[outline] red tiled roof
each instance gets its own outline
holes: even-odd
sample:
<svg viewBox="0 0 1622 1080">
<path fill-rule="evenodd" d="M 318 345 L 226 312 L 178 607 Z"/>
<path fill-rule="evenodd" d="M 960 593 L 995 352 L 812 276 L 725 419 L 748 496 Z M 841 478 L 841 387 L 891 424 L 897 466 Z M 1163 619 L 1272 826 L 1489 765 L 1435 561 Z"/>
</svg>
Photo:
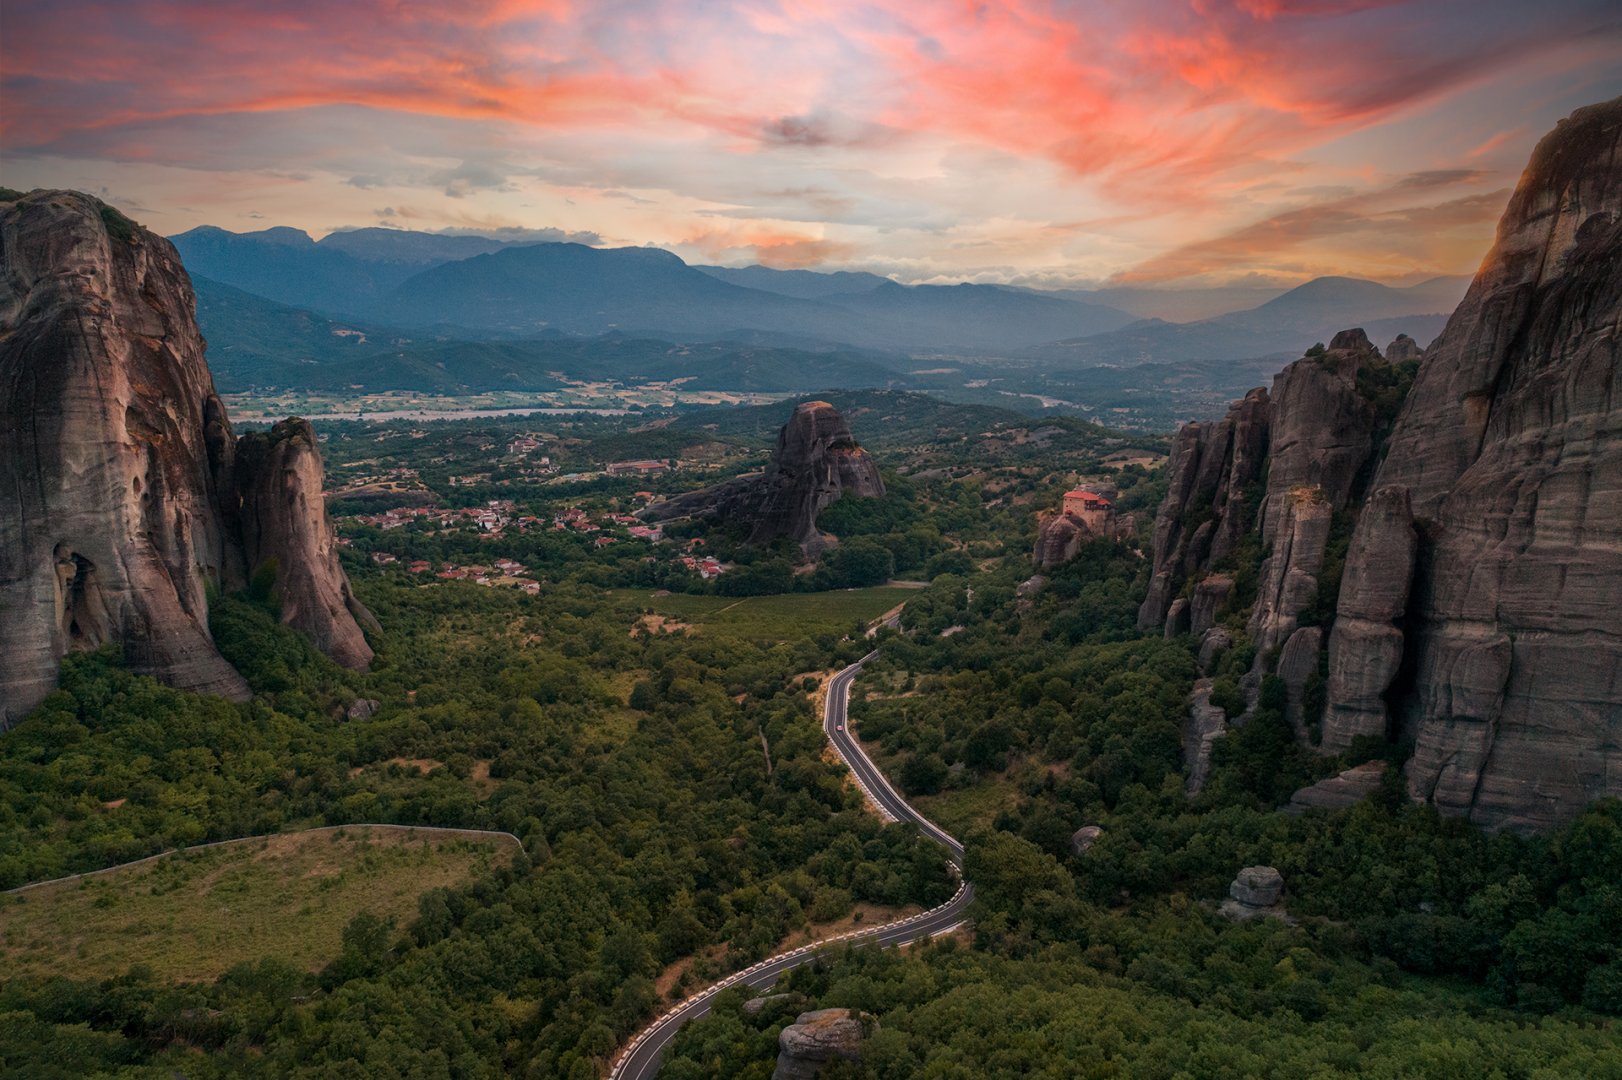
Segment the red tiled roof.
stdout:
<svg viewBox="0 0 1622 1080">
<path fill-rule="evenodd" d="M 1082 489 L 1076 489 L 1065 493 L 1064 498 L 1078 498 L 1100 502 L 1106 505 L 1110 505 L 1110 500 L 1096 493 Z"/>
</svg>

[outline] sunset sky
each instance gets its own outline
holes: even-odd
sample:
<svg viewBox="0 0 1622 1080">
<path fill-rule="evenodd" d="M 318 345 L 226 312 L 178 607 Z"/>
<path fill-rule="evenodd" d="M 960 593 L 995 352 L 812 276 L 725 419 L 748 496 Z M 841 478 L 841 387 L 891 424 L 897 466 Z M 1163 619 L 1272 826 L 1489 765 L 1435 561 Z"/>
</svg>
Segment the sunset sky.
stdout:
<svg viewBox="0 0 1622 1080">
<path fill-rule="evenodd" d="M 969 279 L 1051 285 L 1293 283 L 1321 273 L 1347 273 L 1398 282 L 1473 270 L 1535 139 L 1576 106 L 1622 94 L 1622 15 L 1615 0 L 1396 3 L 1312 0 L 931 3 L 926 0 L 476 0 L 322 2 L 5 0 L 0 33 L 0 184 L 90 189 L 166 234 L 209 223 L 240 232 L 285 223 L 317 234 L 351 226 L 545 230 L 534 235 L 668 247 L 691 261 L 875 270 L 908 281 Z"/>
</svg>

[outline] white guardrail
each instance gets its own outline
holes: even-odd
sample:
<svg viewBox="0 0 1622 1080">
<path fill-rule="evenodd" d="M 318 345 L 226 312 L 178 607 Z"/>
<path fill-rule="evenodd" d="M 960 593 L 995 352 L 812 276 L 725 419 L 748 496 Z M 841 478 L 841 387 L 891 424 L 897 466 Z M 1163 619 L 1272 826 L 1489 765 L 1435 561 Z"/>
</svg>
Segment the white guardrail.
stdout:
<svg viewBox="0 0 1622 1080">
<path fill-rule="evenodd" d="M 813 952 L 852 938 L 875 937 L 935 916 L 959 901 L 968 887 L 967 882 L 960 882 L 959 888 L 950 900 L 937 907 L 891 923 L 849 932 L 816 941 L 765 959 L 730 975 L 682 1001 L 645 1028 L 628 1044 L 609 1073 L 609 1080 L 618 1080 L 626 1063 L 645 1039 L 655 1033 L 667 1022 L 693 1005 L 712 998 L 769 965 Z M 961 920 L 939 930 L 940 935 L 957 930 L 967 920 Z"/>
</svg>

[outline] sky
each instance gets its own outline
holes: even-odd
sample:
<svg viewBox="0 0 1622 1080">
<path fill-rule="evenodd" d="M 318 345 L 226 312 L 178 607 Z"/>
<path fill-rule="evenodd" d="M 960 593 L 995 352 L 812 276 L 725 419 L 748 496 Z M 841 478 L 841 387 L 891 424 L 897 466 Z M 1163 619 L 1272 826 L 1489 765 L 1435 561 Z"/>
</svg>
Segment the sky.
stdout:
<svg viewBox="0 0 1622 1080">
<path fill-rule="evenodd" d="M 906 281 L 994 281 L 1053 287 L 1293 284 L 1321 274 L 1350 274 L 1400 284 L 1474 270 L 1536 139 L 1577 106 L 1622 95 L 1622 9 L 1614 1 L 1142 0 L 935 2 L 931 0 L 285 0 L 6 0 L 0 34 L 0 184 L 91 190 L 162 233 L 209 224 L 239 232 L 290 224 L 318 237 L 334 229 L 375 225 L 670 248 L 691 262 L 875 271 Z"/>
</svg>

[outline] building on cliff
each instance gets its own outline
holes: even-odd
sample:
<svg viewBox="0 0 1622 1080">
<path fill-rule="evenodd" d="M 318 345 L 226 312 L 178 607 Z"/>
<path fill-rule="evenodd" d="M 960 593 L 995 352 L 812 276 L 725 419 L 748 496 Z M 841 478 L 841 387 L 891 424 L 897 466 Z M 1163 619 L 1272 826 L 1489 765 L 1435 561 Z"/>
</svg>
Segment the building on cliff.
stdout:
<svg viewBox="0 0 1622 1080">
<path fill-rule="evenodd" d="M 1113 504 L 1109 498 L 1085 489 L 1076 489 L 1066 492 L 1063 497 L 1061 513 L 1078 519 L 1093 532 L 1101 535 L 1108 532 L 1113 516 Z"/>
<path fill-rule="evenodd" d="M 1269 675 L 1283 680 L 1296 735 L 1330 752 L 1347 752 L 1360 737 L 1416 747 L 1403 770 L 1409 796 L 1492 828 L 1534 830 L 1571 818 L 1590 800 L 1622 793 L 1622 333 L 1622 98 L 1576 111 L 1540 142 L 1499 224 L 1496 241 L 1446 328 L 1412 365 L 1416 345 L 1400 337 L 1381 356 L 1361 331 L 1344 331 L 1235 405 L 1221 422 L 1185 425 L 1173 443 L 1168 491 L 1156 519 L 1150 588 L 1139 613 L 1139 626 L 1200 636 L 1203 656 L 1241 627 L 1257 651 L 1250 691 Z"/>
<path fill-rule="evenodd" d="M 282 618 L 346 667 L 365 668 L 373 656 L 361 628 L 376 624 L 353 594 L 341 567 L 322 495 L 322 467 L 315 436 L 306 420 L 287 419 L 267 431 L 235 437 L 205 362 L 191 283 L 172 245 L 86 194 L 41 190 L 0 204 L 0 500 L 0 729 L 21 718 L 53 688 L 65 654 L 117 642 L 131 668 L 179 687 L 243 700 L 250 692 L 241 675 L 215 650 L 208 628 L 208 594 L 272 573 Z"/>
<path fill-rule="evenodd" d="M 1085 541 L 1095 538 L 1120 538 L 1133 532 L 1132 515 L 1116 516 L 1111 495 L 1078 487 L 1063 494 L 1059 512 L 1045 514 L 1039 522 L 1033 557 L 1038 566 L 1049 567 L 1059 565 L 1074 558 Z"/>
</svg>

